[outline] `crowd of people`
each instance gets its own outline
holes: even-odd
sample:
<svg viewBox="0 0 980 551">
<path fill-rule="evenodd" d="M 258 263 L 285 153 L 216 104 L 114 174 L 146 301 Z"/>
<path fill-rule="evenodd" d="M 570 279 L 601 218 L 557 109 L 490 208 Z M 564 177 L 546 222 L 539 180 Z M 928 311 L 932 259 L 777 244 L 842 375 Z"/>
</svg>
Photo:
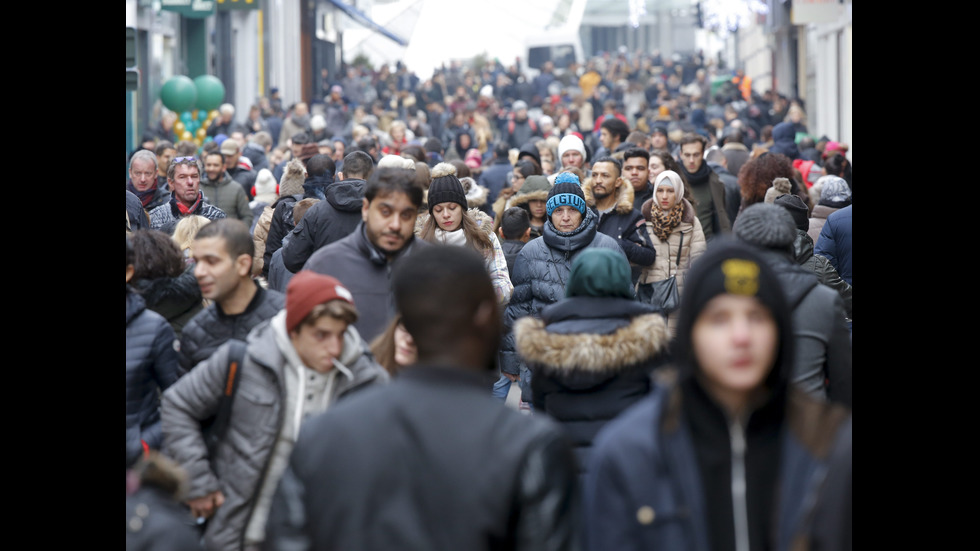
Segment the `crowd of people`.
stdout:
<svg viewBox="0 0 980 551">
<path fill-rule="evenodd" d="M 719 69 L 695 56 L 681 62 L 652 53 L 598 55 L 581 66 L 545 67 L 531 79 L 495 61 L 471 70 L 452 63 L 423 82 L 399 62 L 393 70 L 346 66 L 340 79 L 321 73 L 321 98 L 284 107 L 275 88 L 236 120 L 234 105 L 222 105 L 203 146 L 174 140 L 163 122 L 129 158 L 127 186 L 127 548 L 234 550 L 343 548 L 348 549 L 851 549 L 851 169 L 846 144 L 809 132 L 802 100 L 747 87 L 740 72 L 716 86 Z"/>
</svg>

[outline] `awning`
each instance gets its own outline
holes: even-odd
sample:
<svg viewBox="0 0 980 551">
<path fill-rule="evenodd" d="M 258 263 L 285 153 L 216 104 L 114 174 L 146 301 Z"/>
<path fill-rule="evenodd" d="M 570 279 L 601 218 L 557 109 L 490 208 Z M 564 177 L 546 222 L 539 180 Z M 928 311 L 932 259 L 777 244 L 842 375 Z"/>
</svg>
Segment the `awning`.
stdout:
<svg viewBox="0 0 980 551">
<path fill-rule="evenodd" d="M 396 35 L 388 30 L 383 26 L 369 18 L 368 16 L 353 6 L 339 0 L 329 0 L 333 5 L 342 10 L 355 21 L 368 28 L 380 33 L 398 44 L 402 46 L 408 46 L 408 41 Z"/>
</svg>

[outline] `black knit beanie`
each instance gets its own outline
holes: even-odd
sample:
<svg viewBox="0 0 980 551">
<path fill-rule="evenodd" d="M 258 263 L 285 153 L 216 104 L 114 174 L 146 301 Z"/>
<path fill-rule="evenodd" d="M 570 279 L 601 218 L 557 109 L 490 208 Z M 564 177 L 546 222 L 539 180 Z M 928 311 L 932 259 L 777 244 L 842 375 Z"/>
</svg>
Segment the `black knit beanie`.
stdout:
<svg viewBox="0 0 980 551">
<path fill-rule="evenodd" d="M 435 205 L 447 202 L 453 202 L 461 205 L 464 211 L 468 208 L 468 204 L 462 184 L 456 176 L 456 170 L 454 166 L 448 163 L 439 163 L 432 169 L 431 173 L 432 179 L 428 189 L 427 202 L 430 216 Z"/>
<path fill-rule="evenodd" d="M 774 204 L 787 210 L 793 218 L 797 228 L 803 231 L 808 231 L 809 227 L 809 211 L 806 205 L 800 197 L 794 194 L 785 194 L 778 197 L 774 200 Z"/>
</svg>

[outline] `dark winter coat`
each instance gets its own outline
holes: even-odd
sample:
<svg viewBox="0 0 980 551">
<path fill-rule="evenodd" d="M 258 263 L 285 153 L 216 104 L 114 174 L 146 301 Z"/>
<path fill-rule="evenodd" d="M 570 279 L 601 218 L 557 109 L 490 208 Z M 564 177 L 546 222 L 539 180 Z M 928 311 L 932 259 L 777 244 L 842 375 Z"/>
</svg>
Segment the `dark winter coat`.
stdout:
<svg viewBox="0 0 980 551">
<path fill-rule="evenodd" d="M 821 284 L 817 275 L 794 262 L 789 253 L 766 250 L 761 251 L 780 280 L 792 313 L 793 327 L 795 338 L 795 360 L 790 377 L 791 381 L 804 391 L 852 407 L 852 361 L 850 336 L 846 324 L 843 300 L 837 292 L 829 287 Z"/>
<path fill-rule="evenodd" d="M 526 243 L 519 240 L 502 240 L 501 244 L 508 266 L 508 273 L 513 273 L 514 265 L 517 256 Z"/>
<path fill-rule="evenodd" d="M 852 206 L 850 205 L 829 215 L 814 246 L 814 254 L 826 257 L 837 271 L 841 278 L 852 285 L 851 272 L 851 240 Z"/>
<path fill-rule="evenodd" d="M 797 235 L 793 244 L 795 261 L 800 265 L 816 274 L 821 283 L 838 292 L 843 302 L 844 311 L 849 320 L 852 316 L 852 288 L 850 284 L 843 280 L 825 257 L 813 254 L 813 242 L 807 232 L 797 229 Z"/>
<path fill-rule="evenodd" d="M 362 221 L 349 235 L 322 248 L 313 253 L 302 268 L 335 277 L 351 292 L 360 315 L 355 327 L 364 339 L 369 342 L 384 331 L 387 324 L 396 312 L 393 295 L 390 288 L 391 275 L 401 261 L 420 247 L 430 246 L 427 242 L 412 236 L 407 245 L 390 260 L 385 252 L 374 246 L 367 237 L 365 225 Z"/>
<path fill-rule="evenodd" d="M 769 153 L 780 153 L 786 156 L 791 160 L 800 159 L 800 153 L 795 141 L 796 131 L 792 122 L 782 122 L 773 126 L 772 133 L 773 144 L 769 148 Z"/>
<path fill-rule="evenodd" d="M 543 235 L 528 242 L 518 255 L 510 278 L 515 288 L 504 313 L 504 329 L 500 352 L 500 364 L 502 372 L 519 375 L 522 367 L 528 368 L 516 350 L 515 338 L 512 329 L 517 320 L 525 316 L 540 317 L 541 310 L 546 306 L 565 298 L 565 285 L 568 280 L 573 262 L 580 252 L 590 247 L 604 247 L 626 255 L 615 239 L 597 231 L 597 215 L 591 209 L 586 209 L 586 214 L 581 225 L 570 233 L 558 232 L 550 220 L 545 222 Z M 529 394 L 522 401 L 531 401 Z"/>
<path fill-rule="evenodd" d="M 167 277 L 144 280 L 135 280 L 131 283 L 144 299 L 148 308 L 162 315 L 171 325 L 179 339 L 184 326 L 199 312 L 203 309 L 203 298 L 194 273 L 194 265 L 189 265 L 180 276 L 173 278 Z"/>
<path fill-rule="evenodd" d="M 369 388 L 337 404 L 328 413 L 312 419 L 303 427 L 273 502 L 266 532 L 266 549 L 316 549 L 379 550 L 385 549 L 558 551 L 576 549 L 578 516 L 573 455 L 560 429 L 545 416 L 522 416 L 491 396 L 487 380 L 479 374 L 443 366 L 418 365 L 405 370 L 388 385 Z M 384 438 L 367 437 L 382 431 Z"/>
<path fill-rule="evenodd" d="M 630 262 L 632 283 L 635 284 L 644 268 L 653 264 L 656 258 L 656 252 L 645 228 L 646 220 L 641 212 L 633 207 L 633 186 L 628 182 L 621 183 L 616 193 L 616 202 L 612 211 L 604 214 L 598 212 L 593 192 L 593 180 L 588 178 L 582 186 L 587 206 L 599 215 L 598 231 L 616 239 Z"/>
<path fill-rule="evenodd" d="M 159 450 L 163 444 L 160 420 L 160 393 L 178 380 L 179 374 L 176 337 L 169 323 L 160 315 L 146 308 L 143 298 L 128 287 L 126 299 L 126 448 L 127 468 L 132 466 L 140 457 L 143 452 L 143 441 L 149 448 Z"/>
<path fill-rule="evenodd" d="M 706 238 L 710 240 L 715 235 L 732 233 L 733 221 L 729 216 L 727 208 L 728 204 L 726 187 L 719 176 L 706 163 L 702 163 L 701 167 L 696 174 L 698 178 L 688 172 L 682 163 L 680 167 L 693 194 L 695 185 L 708 185 L 712 204 L 699 203 L 696 207 L 698 216 L 701 222 Z"/>
<path fill-rule="evenodd" d="M 257 288 L 255 296 L 243 312 L 236 315 L 228 315 L 223 312 L 219 304 L 213 303 L 195 316 L 184 328 L 180 342 L 180 366 L 182 373 L 186 373 L 213 354 L 216 349 L 230 339 L 245 340 L 251 329 L 273 316 L 285 306 L 285 296 L 280 292 L 263 288 L 253 281 Z"/>
<path fill-rule="evenodd" d="M 712 163 L 706 161 L 709 167 L 714 171 L 725 186 L 725 198 L 726 202 L 725 209 L 729 219 L 732 222 L 733 226 L 739 211 L 741 203 L 741 195 L 737 177 L 723 166 L 717 163 Z"/>
<path fill-rule="evenodd" d="M 147 205 L 143 206 L 144 210 L 148 213 L 158 206 L 165 204 L 171 199 L 171 190 L 164 180 L 163 186 L 158 184 L 152 198 Z M 127 190 L 138 196 L 131 180 L 127 180 Z"/>
<path fill-rule="evenodd" d="M 518 320 L 514 328 L 517 350 L 534 373 L 531 386 L 534 410 L 548 414 L 561 423 L 575 446 L 580 474 L 584 473 L 595 435 L 609 421 L 650 391 L 651 383 L 650 374 L 664 359 L 669 337 L 663 317 L 647 305 L 623 297 L 569 297 L 543 309 L 540 319 L 526 317 Z"/>
<path fill-rule="evenodd" d="M 269 266 L 273 253 L 282 246 L 283 237 L 295 227 L 292 212 L 295 203 L 303 198 L 303 193 L 281 196 L 273 205 L 273 210 L 266 238 L 263 259 L 262 275 L 267 278 Z"/>
<path fill-rule="evenodd" d="M 232 178 L 236 182 L 243 188 L 246 193 L 247 199 L 246 203 L 253 199 L 252 189 L 253 189 L 257 175 L 257 170 L 251 170 L 238 166 L 236 166 L 226 171 Z"/>
<path fill-rule="evenodd" d="M 207 549 L 228 551 L 240 549 L 263 482 L 267 475 L 277 439 L 283 429 L 287 406 L 284 377 L 287 362 L 272 324 L 268 321 L 259 325 L 248 339 L 245 357 L 237 374 L 237 389 L 232 404 L 232 414 L 223 439 L 217 443 L 215 457 L 209 458 L 201 429 L 201 422 L 215 415 L 224 393 L 229 362 L 229 345 L 220 346 L 210 358 L 183 377 L 163 395 L 162 415 L 167 454 L 180 464 L 187 473 L 189 482 L 188 498 L 202 497 L 220 489 L 226 500 L 208 521 L 204 537 Z M 352 361 L 343 360 L 353 374 L 353 380 L 338 374 L 331 392 L 332 402 L 375 382 L 387 381 L 387 372 L 373 360 L 365 342 Z"/>
<path fill-rule="evenodd" d="M 149 217 L 138 197 L 133 193 L 127 190 L 126 193 L 126 207 L 128 224 L 127 231 L 134 232 L 139 229 L 149 228 Z"/>
<path fill-rule="evenodd" d="M 225 170 L 220 181 L 214 182 L 201 178 L 200 189 L 208 202 L 222 210 L 227 216 L 241 220 L 248 226 L 252 226 L 254 214 L 249 205 L 249 198 L 240 185 L 234 181 L 229 173 Z"/>
<path fill-rule="evenodd" d="M 361 214 L 363 202 L 365 181 L 360 179 L 348 179 L 328 185 L 325 189 L 326 200 L 313 205 L 307 210 L 302 219 L 291 232 L 292 236 L 287 244 L 282 246 L 282 254 L 285 267 L 293 273 L 298 272 L 315 251 L 350 234 L 362 220 Z"/>
<path fill-rule="evenodd" d="M 478 184 L 488 189 L 487 203 L 493 204 L 501 190 L 507 186 L 507 175 L 513 172 L 513 167 L 508 159 L 494 159 L 496 160 L 481 173 L 478 180 Z"/>
<path fill-rule="evenodd" d="M 155 208 L 149 212 L 150 222 L 150 227 L 164 232 L 172 236 L 176 225 L 182 217 L 194 214 L 200 215 L 205 217 L 212 221 L 218 219 L 226 217 L 226 213 L 217 207 L 207 202 L 203 195 L 203 193 L 199 191 L 200 202 L 196 210 L 186 214 L 182 214 L 177 205 L 177 201 L 172 193 L 169 202 Z"/>
<path fill-rule="evenodd" d="M 200 534 L 197 528 L 189 522 L 190 518 L 187 507 L 178 501 L 176 497 L 157 487 L 144 486 L 126 498 L 126 549 L 130 551 L 203 551 L 200 541 Z"/>
<path fill-rule="evenodd" d="M 584 488 L 584 514 L 587 519 L 585 548 L 591 551 L 624 551 L 658 549 L 705 551 L 710 550 L 708 503 L 705 498 L 702 477 L 689 418 L 681 402 L 688 399 L 678 386 L 657 384 L 651 393 L 606 426 L 597 437 Z M 783 551 L 808 548 L 799 544 L 813 536 L 808 520 L 815 502 L 823 506 L 817 494 L 827 472 L 837 472 L 851 457 L 850 415 L 843 407 L 817 401 L 797 391 L 791 391 L 786 407 L 785 420 L 779 430 L 779 467 L 773 511 L 773 532 L 768 545 L 758 546 Z M 841 534 L 820 534 L 829 541 L 840 541 Z M 840 501 L 828 500 L 830 508 L 839 505 Z"/>
</svg>

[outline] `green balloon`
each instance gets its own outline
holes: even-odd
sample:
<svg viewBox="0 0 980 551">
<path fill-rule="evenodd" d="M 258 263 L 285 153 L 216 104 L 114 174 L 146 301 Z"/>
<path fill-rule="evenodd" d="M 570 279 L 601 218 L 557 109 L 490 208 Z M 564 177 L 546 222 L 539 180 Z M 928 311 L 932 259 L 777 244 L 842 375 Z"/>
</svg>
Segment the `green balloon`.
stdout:
<svg viewBox="0 0 980 551">
<path fill-rule="evenodd" d="M 225 89 L 222 83 L 218 78 L 211 75 L 202 75 L 195 78 L 193 83 L 196 88 L 197 98 L 196 109 L 208 112 L 217 108 L 222 104 L 225 94 Z"/>
<path fill-rule="evenodd" d="M 187 77 L 180 74 L 169 79 L 162 87 L 160 93 L 160 98 L 164 105 L 172 111 L 179 113 L 191 109 L 197 100 L 197 91 L 193 81 Z"/>
</svg>

